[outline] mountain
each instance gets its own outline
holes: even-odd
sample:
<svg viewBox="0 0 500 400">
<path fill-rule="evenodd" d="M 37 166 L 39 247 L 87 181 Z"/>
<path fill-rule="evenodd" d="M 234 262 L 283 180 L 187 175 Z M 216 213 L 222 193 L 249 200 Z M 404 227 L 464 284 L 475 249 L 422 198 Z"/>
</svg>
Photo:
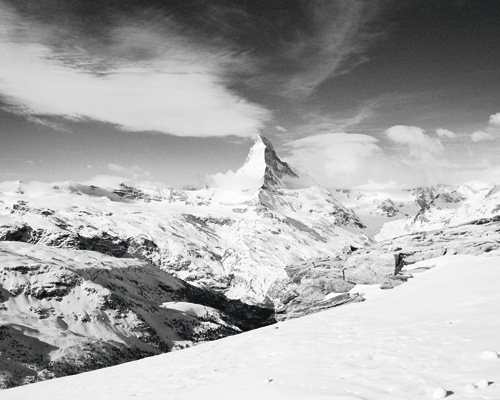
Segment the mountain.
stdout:
<svg viewBox="0 0 500 400">
<path fill-rule="evenodd" d="M 283 162 L 267 139 L 258 136 L 243 166 L 233 174 L 245 187 L 238 189 L 211 187 L 184 189 L 145 187 L 122 184 L 115 187 L 100 187 L 71 182 L 47 183 L 8 182 L 0 184 L 0 287 L 0 385 L 9 387 L 114 365 L 236 334 L 268 325 L 351 304 L 347 309 L 354 309 L 370 301 L 372 294 L 411 283 L 414 276 L 439 264 L 441 257 L 482 257 L 486 254 L 496 257 L 500 247 L 499 195 L 496 186 L 471 183 L 456 187 L 443 185 L 388 194 L 346 190 L 334 192 L 344 205 L 306 174 Z"/>
<path fill-rule="evenodd" d="M 244 176 L 248 176 L 253 178 L 259 182 L 259 186 L 263 189 L 268 189 L 276 187 L 284 187 L 284 183 L 287 179 L 296 180 L 300 179 L 299 173 L 293 170 L 287 163 L 280 160 L 275 151 L 273 146 L 269 140 L 262 136 L 258 136 L 255 143 L 251 149 L 243 166 L 237 171 L 237 175 Z"/>
<path fill-rule="evenodd" d="M 102 188 L 68 182 L 55 184 L 17 185 L 0 195 L 0 240 L 19 241 L 39 245 L 97 251 L 115 257 L 132 257 L 147 261 L 179 278 L 200 286 L 211 288 L 233 299 L 239 299 L 251 304 L 271 307 L 279 305 L 282 288 L 291 283 L 285 271 L 285 266 L 314 257 L 336 257 L 352 247 L 363 247 L 371 243 L 363 232 L 363 225 L 357 216 L 341 204 L 324 188 L 304 184 L 313 180 L 280 160 L 267 139 L 258 137 L 244 165 L 236 174 L 253 178 L 260 176 L 260 181 L 255 190 L 236 191 L 217 188 L 203 188 L 186 190 L 133 187 L 121 184 L 119 188 Z"/>
<path fill-rule="evenodd" d="M 468 182 L 460 185 L 439 185 L 431 187 L 420 187 L 408 190 L 385 192 L 354 190 L 336 190 L 335 197 L 341 202 L 356 213 L 367 227 L 365 233 L 378 241 L 416 232 L 432 230 L 455 226 L 484 218 L 490 218 L 500 215 L 500 188 L 493 184 L 478 182 Z"/>
<path fill-rule="evenodd" d="M 128 258 L 118 258 L 91 251 L 64 249 L 7 241 L 0 243 L 0 299 L 1 303 L 0 346 L 2 357 L 0 364 L 0 387 L 10 387 L 29 382 L 74 374 L 191 346 L 196 343 L 232 335 L 269 324 L 274 322 L 273 311 L 249 305 L 202 288 L 196 287 L 182 281 L 146 262 Z"/>
<path fill-rule="evenodd" d="M 276 308 L 281 319 L 287 319 L 291 294 L 295 289 L 301 291 L 301 305 L 308 313 L 363 299 L 344 293 L 345 285 L 324 285 L 318 289 L 305 289 L 289 271 L 289 267 L 313 258 L 344 259 L 354 249 L 370 244 L 359 218 L 306 175 L 280 160 L 269 140 L 258 137 L 244 165 L 236 173 L 241 179 L 255 183 L 253 189 L 237 190 L 205 187 L 185 190 L 122 185 L 106 188 L 70 182 L 46 183 L 11 182 L 0 184 L 0 283 L 2 312 L 0 316 L 1 353 L 8 356 L 0 366 L 1 385 L 6 387 L 90 370 L 190 346 L 273 323 Z M 326 295 L 336 291 L 339 297 L 322 304 Z"/>
<path fill-rule="evenodd" d="M 8 390 L 2 394 L 10 400 L 38 399 L 43 400 L 125 399 L 138 397 L 145 400 L 213 398 L 222 399 L 282 399 L 291 400 L 314 399 L 377 400 L 404 399 L 500 399 L 498 373 L 500 364 L 498 334 L 500 330 L 500 294 L 497 283 L 500 279 L 500 253 L 496 251 L 482 256 L 460 255 L 447 255 L 412 265 L 413 269 L 405 272 L 416 275 L 409 282 L 390 291 L 359 289 L 367 293 L 365 302 L 334 309 L 234 336 L 178 352 L 166 354 L 106 369 Z"/>
</svg>

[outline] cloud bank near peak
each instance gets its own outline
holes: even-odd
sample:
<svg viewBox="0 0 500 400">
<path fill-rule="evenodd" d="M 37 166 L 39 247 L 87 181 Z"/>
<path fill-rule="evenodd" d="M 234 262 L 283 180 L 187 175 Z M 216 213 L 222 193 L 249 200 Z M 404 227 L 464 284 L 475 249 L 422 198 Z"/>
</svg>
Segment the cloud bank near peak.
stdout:
<svg viewBox="0 0 500 400">
<path fill-rule="evenodd" d="M 388 190 L 440 184 L 444 182 L 453 183 L 462 183 L 469 180 L 477 179 L 478 174 L 493 182 L 498 182 L 498 168 L 487 163 L 477 163 L 473 165 L 458 165 L 447 160 L 445 146 L 438 137 L 427 134 L 421 127 L 397 125 L 386 130 L 381 138 L 363 134 L 333 133 L 325 133 L 295 140 L 286 144 L 289 150 L 289 156 L 284 158 L 287 162 L 309 173 L 313 178 L 329 189 L 344 188 L 351 188 Z M 383 141 L 391 142 L 395 147 L 391 149 Z"/>
</svg>

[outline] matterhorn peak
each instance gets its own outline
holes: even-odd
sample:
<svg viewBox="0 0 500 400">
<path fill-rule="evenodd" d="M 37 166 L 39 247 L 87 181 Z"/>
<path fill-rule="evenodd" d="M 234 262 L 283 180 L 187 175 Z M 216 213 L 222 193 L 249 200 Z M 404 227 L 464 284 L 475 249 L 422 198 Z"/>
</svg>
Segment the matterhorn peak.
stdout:
<svg viewBox="0 0 500 400">
<path fill-rule="evenodd" d="M 244 165 L 238 170 L 237 174 L 245 175 L 262 181 L 261 188 L 266 189 L 276 187 L 283 187 L 283 178 L 299 178 L 298 173 L 293 170 L 287 163 L 282 161 L 277 155 L 271 142 L 260 134 L 256 139 L 254 144 L 250 150 Z"/>
</svg>

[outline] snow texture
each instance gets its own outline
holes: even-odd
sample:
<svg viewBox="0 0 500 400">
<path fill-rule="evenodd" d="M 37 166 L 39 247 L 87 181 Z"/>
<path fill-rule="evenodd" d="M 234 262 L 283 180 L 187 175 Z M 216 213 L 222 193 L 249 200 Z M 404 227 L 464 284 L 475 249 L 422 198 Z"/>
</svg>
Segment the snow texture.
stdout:
<svg viewBox="0 0 500 400">
<path fill-rule="evenodd" d="M 137 397 L 146 400 L 175 399 L 278 399 L 386 400 L 444 398 L 470 400 L 494 400 L 500 398 L 500 359 L 481 355 L 499 352 L 500 312 L 500 255 L 489 254 L 480 256 L 448 255 L 434 259 L 436 267 L 418 275 L 407 283 L 356 304 L 323 312 L 208 343 L 179 352 L 157 356 L 111 368 L 7 390 L 1 396 L 10 400 L 84 400 L 110 400 Z"/>
</svg>

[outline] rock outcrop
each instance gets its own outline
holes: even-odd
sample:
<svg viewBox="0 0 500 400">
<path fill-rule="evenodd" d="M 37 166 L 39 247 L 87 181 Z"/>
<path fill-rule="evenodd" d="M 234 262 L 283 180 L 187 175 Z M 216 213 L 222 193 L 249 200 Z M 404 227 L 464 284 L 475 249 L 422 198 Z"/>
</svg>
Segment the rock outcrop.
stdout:
<svg viewBox="0 0 500 400">
<path fill-rule="evenodd" d="M 335 258 L 315 258 L 286 267 L 291 283 L 282 294 L 281 306 L 277 308 L 276 319 L 281 320 L 298 317 L 340 305 L 364 300 L 356 291 L 356 285 L 377 285 L 382 289 L 391 289 L 404 283 L 418 273 L 428 270 L 434 266 L 431 261 L 437 257 L 450 256 L 457 254 L 482 255 L 486 253 L 500 253 L 500 217 L 481 219 L 455 227 L 407 235 L 373 244 L 369 247 L 345 253 Z M 414 267 L 417 262 L 430 260 L 425 267 Z"/>
</svg>

